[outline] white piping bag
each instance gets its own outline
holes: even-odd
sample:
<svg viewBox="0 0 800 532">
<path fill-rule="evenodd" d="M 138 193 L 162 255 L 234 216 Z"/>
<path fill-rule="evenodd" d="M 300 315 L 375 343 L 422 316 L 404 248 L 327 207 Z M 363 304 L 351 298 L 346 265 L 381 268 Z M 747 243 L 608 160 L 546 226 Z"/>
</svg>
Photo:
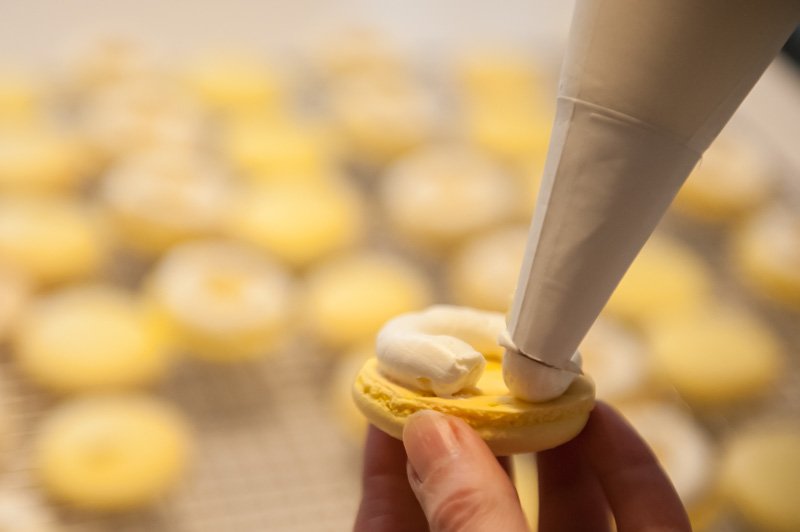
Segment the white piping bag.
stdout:
<svg viewBox="0 0 800 532">
<path fill-rule="evenodd" d="M 800 20 L 800 0 L 578 0 L 560 80 L 556 117 L 541 187 L 518 284 L 508 322 L 508 333 L 500 339 L 505 348 L 504 378 L 513 396 L 529 401 L 545 401 L 562 394 L 579 371 L 574 357 L 577 347 L 695 164 L 740 104 Z"/>
</svg>

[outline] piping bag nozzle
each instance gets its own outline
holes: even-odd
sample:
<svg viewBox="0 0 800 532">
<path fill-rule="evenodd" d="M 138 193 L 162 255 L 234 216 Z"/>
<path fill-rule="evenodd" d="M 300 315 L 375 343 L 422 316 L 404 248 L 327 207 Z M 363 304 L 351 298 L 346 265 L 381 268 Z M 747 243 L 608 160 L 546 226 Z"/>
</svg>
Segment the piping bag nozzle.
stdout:
<svg viewBox="0 0 800 532">
<path fill-rule="evenodd" d="M 796 0 L 639 0 L 578 0 L 560 79 L 555 123 L 519 280 L 508 320 L 504 377 L 511 394 L 526 401 L 545 401 L 561 395 L 576 375 L 573 354 L 605 303 L 706 148 L 711 143 L 771 61 L 800 19 L 800 3 Z"/>
</svg>

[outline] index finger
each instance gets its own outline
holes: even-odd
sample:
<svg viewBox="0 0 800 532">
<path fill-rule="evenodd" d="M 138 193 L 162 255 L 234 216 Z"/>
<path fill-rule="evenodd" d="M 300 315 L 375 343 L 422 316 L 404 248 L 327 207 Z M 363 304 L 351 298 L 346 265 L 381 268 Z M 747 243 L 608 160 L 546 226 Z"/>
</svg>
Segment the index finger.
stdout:
<svg viewBox="0 0 800 532">
<path fill-rule="evenodd" d="M 655 529 L 662 530 L 691 531 L 689 519 L 677 493 L 649 447 L 626 421 L 610 407 L 598 402 L 585 428 L 575 440 L 593 473 L 599 482 L 615 518 L 619 531 Z"/>
</svg>

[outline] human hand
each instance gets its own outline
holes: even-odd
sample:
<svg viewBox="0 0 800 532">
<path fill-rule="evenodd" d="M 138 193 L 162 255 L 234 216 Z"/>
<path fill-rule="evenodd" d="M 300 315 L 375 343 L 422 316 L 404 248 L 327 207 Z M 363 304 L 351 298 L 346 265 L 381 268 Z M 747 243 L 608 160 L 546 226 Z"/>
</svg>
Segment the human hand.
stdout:
<svg viewBox="0 0 800 532">
<path fill-rule="evenodd" d="M 528 531 L 527 525 L 514 487 L 503 467 L 476 433 L 463 420 L 426 410 L 410 417 L 403 434 L 403 443 L 371 427 L 367 439 L 363 480 L 363 495 L 355 526 L 355 532 L 397 532 L 430 530 L 436 532 Z M 650 530 L 691 531 L 688 517 L 673 487 L 649 448 L 620 415 L 604 403 L 598 403 L 581 435 L 560 447 L 539 453 L 539 531 L 609 531 L 611 514 L 620 532 Z"/>
</svg>

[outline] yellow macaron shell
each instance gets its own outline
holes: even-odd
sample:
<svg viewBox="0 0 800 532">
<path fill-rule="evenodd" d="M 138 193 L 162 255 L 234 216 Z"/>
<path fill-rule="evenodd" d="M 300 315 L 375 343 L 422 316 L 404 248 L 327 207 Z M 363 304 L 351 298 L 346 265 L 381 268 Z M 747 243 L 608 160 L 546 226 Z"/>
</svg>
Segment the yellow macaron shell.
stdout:
<svg viewBox="0 0 800 532">
<path fill-rule="evenodd" d="M 498 359 L 489 359 L 483 374 L 474 389 L 464 390 L 452 398 L 443 398 L 409 389 L 388 379 L 381 373 L 377 360 L 373 358 L 366 362 L 355 381 L 352 394 L 357 405 L 372 424 L 396 438 L 401 438 L 403 427 L 409 416 L 418 411 L 430 409 L 461 418 L 476 430 L 497 456 L 541 451 L 564 443 L 578 434 L 585 424 L 594 404 L 594 385 L 589 378 L 580 375 L 561 396 L 545 403 L 529 403 L 513 398 L 503 382 L 501 363 Z"/>
<path fill-rule="evenodd" d="M 185 470 L 189 456 L 190 439 L 187 427 L 180 415 L 170 406 L 155 399 L 142 396 L 107 396 L 101 395 L 82 398 L 61 405 L 46 418 L 36 437 L 34 452 L 35 472 L 46 491 L 54 498 L 80 509 L 95 511 L 118 511 L 134 509 L 153 502 L 173 487 Z"/>
<path fill-rule="evenodd" d="M 31 298 L 31 287 L 29 281 L 19 272 L 0 263 L 0 344 L 4 343 L 14 330 L 20 317 Z"/>
<path fill-rule="evenodd" d="M 352 399 L 352 384 L 366 360 L 373 356 L 374 349 L 370 343 L 359 347 L 347 353 L 338 360 L 329 383 L 329 403 L 334 417 L 345 438 L 359 445 L 363 444 L 368 424 L 365 418 Z"/>
<path fill-rule="evenodd" d="M 403 76 L 358 76 L 337 83 L 330 94 L 330 103 L 332 123 L 350 158 L 367 166 L 380 166 L 424 143 L 432 137 L 437 126 L 434 106 L 429 93 Z"/>
<path fill-rule="evenodd" d="M 62 193 L 76 188 L 88 175 L 90 159 L 84 145 L 75 136 L 56 131 L 49 127 L 8 128 L 0 128 L 0 192 L 49 194 Z"/>
<path fill-rule="evenodd" d="M 451 294 L 456 303 L 481 309 L 505 312 L 510 308 L 524 253 L 528 232 L 527 226 L 515 225 L 496 229 L 480 235 L 466 243 L 454 256 L 448 264 L 447 283 Z"/>
<path fill-rule="evenodd" d="M 194 61 L 186 73 L 185 78 L 186 84 L 194 95 L 207 106 L 216 111 L 235 114 L 265 109 L 276 109 L 283 105 L 284 97 L 284 81 L 280 75 L 267 64 L 258 58 L 244 53 L 232 51 L 217 51 L 208 53 Z"/>
<path fill-rule="evenodd" d="M 163 332 L 134 296 L 114 287 L 97 285 L 73 287 L 37 300 L 21 319 L 15 337 L 15 354 L 20 368 L 31 379 L 46 389 L 60 393 L 69 393 L 124 388 L 149 384 L 164 374 L 168 366 L 169 358 Z"/>
<path fill-rule="evenodd" d="M 483 231 L 503 224 L 514 216 L 517 203 L 517 189 L 511 176 L 483 154 L 467 147 L 455 145 L 435 145 L 420 149 L 397 161 L 386 173 L 381 184 L 380 199 L 394 230 L 403 238 L 415 244 L 434 251 L 445 249 Z"/>
<path fill-rule="evenodd" d="M 674 386 L 685 400 L 701 405 L 721 405 L 751 398 L 768 390 L 776 382 L 783 364 L 779 344 L 769 329 L 758 320 L 744 311 L 730 308 L 710 308 L 700 314 L 680 317 L 660 323 L 647 331 L 647 338 L 651 347 L 652 367 L 655 376 Z"/>
<path fill-rule="evenodd" d="M 172 246 L 185 240 L 218 234 L 222 229 L 228 214 L 232 192 L 232 186 L 226 175 L 215 162 L 193 154 L 166 151 L 131 157 L 117 165 L 104 177 L 101 196 L 106 217 L 120 243 L 125 246 L 147 256 L 160 255 Z"/>
<path fill-rule="evenodd" d="M 773 300 L 792 308 L 800 308 L 800 215 L 788 209 L 774 208 L 766 209 L 738 228 L 732 244 L 732 258 L 743 281 Z"/>
<path fill-rule="evenodd" d="M 733 436 L 723 454 L 722 483 L 725 493 L 745 517 L 760 530 L 787 532 L 800 530 L 800 505 L 797 498 L 800 493 L 800 427 L 795 421 L 790 423 L 754 428 Z"/>
<path fill-rule="evenodd" d="M 385 322 L 396 315 L 420 309 L 430 304 L 433 298 L 431 286 L 424 273 L 415 266 L 393 256 L 372 252 L 363 252 L 337 257 L 321 264 L 308 274 L 303 305 L 303 315 L 311 333 L 325 345 L 334 348 L 350 347 L 361 343 L 374 341 L 374 336 Z"/>
<path fill-rule="evenodd" d="M 154 306 L 173 333 L 175 342 L 192 354 L 216 361 L 230 361 L 256 357 L 272 351 L 287 337 L 292 316 L 293 280 L 285 269 L 258 250 L 236 243 L 223 240 L 202 240 L 185 243 L 172 249 L 157 266 L 150 279 L 150 292 Z"/>
<path fill-rule="evenodd" d="M 772 178 L 772 169 L 765 159 L 753 146 L 733 137 L 723 137 L 716 140 L 707 151 L 680 190 L 674 201 L 674 210 L 699 221 L 714 223 L 735 221 L 752 212 L 768 200 L 775 187 Z"/>
<path fill-rule="evenodd" d="M 0 198 L 0 258 L 28 276 L 34 284 L 48 285 L 85 278 L 97 272 L 104 262 L 104 244 L 99 224 L 88 210 L 76 202 L 65 200 L 22 198 Z"/>
<path fill-rule="evenodd" d="M 648 241 L 633 262 L 606 304 L 605 311 L 617 318 L 638 325 L 643 325 L 678 315 L 690 314 L 703 306 L 710 298 L 710 276 L 708 269 L 699 257 L 682 244 L 663 236 L 655 236 Z"/>
<path fill-rule="evenodd" d="M 304 267 L 329 254 L 354 244 L 361 238 L 363 230 L 363 217 L 361 199 L 356 191 L 340 182 L 276 182 L 255 187 L 244 193 L 234 203 L 228 228 L 231 236 L 260 248 L 291 266 Z"/>
<path fill-rule="evenodd" d="M 242 172 L 244 176 L 256 182 L 263 182 L 293 180 L 319 180 L 328 174 L 332 165 L 333 146 L 321 127 L 287 120 L 243 120 L 231 124 L 225 131 L 222 140 L 224 150 L 234 166 Z"/>
</svg>

